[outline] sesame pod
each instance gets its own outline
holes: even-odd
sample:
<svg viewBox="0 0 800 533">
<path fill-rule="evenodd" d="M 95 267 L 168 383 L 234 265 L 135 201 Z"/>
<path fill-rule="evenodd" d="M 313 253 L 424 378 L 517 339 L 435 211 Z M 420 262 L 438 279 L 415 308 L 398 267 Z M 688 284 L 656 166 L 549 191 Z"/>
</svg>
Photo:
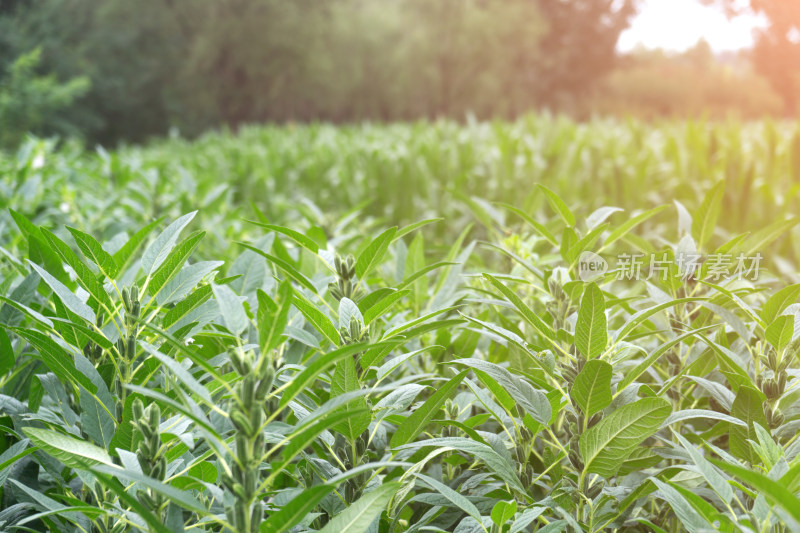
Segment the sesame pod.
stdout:
<svg viewBox="0 0 800 533">
<path fill-rule="evenodd" d="M 231 420 L 236 429 L 246 435 L 252 435 L 252 428 L 244 414 L 241 411 L 237 410 L 231 413 Z"/>
<path fill-rule="evenodd" d="M 142 435 L 146 440 L 152 440 L 154 433 L 153 429 L 147 424 L 142 421 L 140 421 L 137 427 Z"/>
<path fill-rule="evenodd" d="M 253 506 L 251 514 L 251 533 L 257 533 L 260 529 L 260 525 L 263 519 L 263 510 L 259 504 Z"/>
<path fill-rule="evenodd" d="M 775 370 L 777 367 L 777 361 L 776 354 L 775 350 L 770 350 L 768 356 L 768 364 L 769 368 Z"/>
<path fill-rule="evenodd" d="M 786 383 L 787 379 L 787 374 L 785 371 L 781 371 L 778 376 L 778 384 L 779 394 L 783 394 L 785 390 Z"/>
<path fill-rule="evenodd" d="M 250 412 L 249 420 L 250 424 L 253 429 L 255 434 L 259 432 L 262 425 L 264 421 L 264 415 L 262 409 L 254 408 Z"/>
<path fill-rule="evenodd" d="M 132 303 L 135 303 L 139 301 L 139 287 L 135 284 L 131 286 L 130 291 L 130 299 Z"/>
<path fill-rule="evenodd" d="M 126 344 L 123 340 L 124 339 L 118 339 L 116 343 L 116 347 L 119 354 L 122 359 L 127 359 L 127 355 Z"/>
<path fill-rule="evenodd" d="M 130 298 L 129 291 L 127 288 L 123 288 L 122 291 L 122 296 L 125 312 L 129 312 L 131 308 L 131 302 Z"/>
<path fill-rule="evenodd" d="M 134 420 L 138 420 L 144 417 L 144 406 L 142 400 L 138 398 L 133 401 L 132 407 L 132 412 Z"/>
<path fill-rule="evenodd" d="M 161 444 L 159 438 L 154 438 L 150 440 L 149 445 L 150 457 L 156 457 L 158 456 Z"/>
<path fill-rule="evenodd" d="M 255 438 L 253 448 L 256 454 L 260 457 L 264 452 L 265 442 L 265 438 L 263 433 L 258 433 Z"/>
<path fill-rule="evenodd" d="M 155 509 L 156 505 L 150 495 L 143 491 L 139 491 L 137 495 L 139 500 L 141 504 L 150 509 Z"/>
<path fill-rule="evenodd" d="M 349 323 L 350 329 L 350 337 L 356 341 L 361 335 L 361 327 L 359 322 L 356 317 L 351 317 L 350 324 Z"/>
<path fill-rule="evenodd" d="M 233 487 L 233 491 L 237 498 L 241 500 L 245 500 L 247 499 L 247 495 L 245 491 L 244 486 L 240 483 L 235 483 Z"/>
<path fill-rule="evenodd" d="M 239 390 L 240 392 L 240 398 L 245 409 L 248 410 L 252 407 L 255 401 L 255 377 L 252 373 L 248 373 L 243 379 L 240 384 Z"/>
<path fill-rule="evenodd" d="M 761 389 L 763 393 L 763 391 L 762 387 L 764 380 L 764 378 L 762 374 L 759 374 L 756 379 L 756 383 L 759 389 Z"/>
<path fill-rule="evenodd" d="M 136 351 L 136 338 L 135 334 L 131 334 L 127 339 L 126 348 L 126 357 L 128 361 L 132 361 L 135 357 Z"/>
<path fill-rule="evenodd" d="M 244 486 L 248 494 L 254 494 L 256 491 L 258 483 L 258 472 L 257 468 L 249 468 L 245 473 L 244 482 Z"/>
<path fill-rule="evenodd" d="M 160 425 L 161 420 L 161 416 L 160 407 L 156 404 L 152 404 L 148 407 L 149 415 L 149 423 L 154 432 L 157 432 Z"/>
<path fill-rule="evenodd" d="M 342 259 L 340 255 L 338 253 L 334 258 L 334 263 L 335 269 L 337 273 L 341 274 L 344 272 Z"/>
<path fill-rule="evenodd" d="M 235 483 L 234 479 L 228 474 L 224 471 L 221 476 L 221 479 L 222 483 L 228 490 L 233 491 L 233 487 Z"/>
</svg>

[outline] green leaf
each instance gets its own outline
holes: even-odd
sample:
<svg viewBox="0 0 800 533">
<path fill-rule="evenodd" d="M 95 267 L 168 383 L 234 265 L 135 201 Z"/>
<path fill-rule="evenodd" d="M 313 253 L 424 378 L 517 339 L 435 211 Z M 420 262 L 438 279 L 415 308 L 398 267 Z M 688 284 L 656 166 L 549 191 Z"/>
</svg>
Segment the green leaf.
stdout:
<svg viewBox="0 0 800 533">
<path fill-rule="evenodd" d="M 610 405 L 612 400 L 611 389 L 612 367 L 608 362 L 597 360 L 591 360 L 586 362 L 583 368 L 576 378 L 570 393 L 571 397 L 581 409 L 587 419 Z"/>
<path fill-rule="evenodd" d="M 435 218 L 422 220 L 418 222 L 410 224 L 404 227 L 397 231 L 392 239 L 392 243 L 393 242 L 414 231 L 426 225 L 444 220 L 444 218 Z"/>
<path fill-rule="evenodd" d="M 517 511 L 517 504 L 516 500 L 511 500 L 509 501 L 500 501 L 496 503 L 491 512 L 491 518 L 494 524 L 501 528 L 514 517 Z"/>
<path fill-rule="evenodd" d="M 159 296 L 161 291 L 181 270 L 186 261 L 191 255 L 204 236 L 206 232 L 198 232 L 193 234 L 178 245 L 175 249 L 170 252 L 159 267 L 155 271 L 150 278 L 148 286 L 149 293 L 155 297 Z"/>
<path fill-rule="evenodd" d="M 579 351 L 589 360 L 602 354 L 606 347 L 608 338 L 605 311 L 605 303 L 602 291 L 595 283 L 591 283 L 586 286 L 581 301 L 575 328 L 575 344 Z"/>
<path fill-rule="evenodd" d="M 508 299 L 520 313 L 525 320 L 534 327 L 539 334 L 552 341 L 556 341 L 556 337 L 549 326 L 538 316 L 510 289 L 494 277 L 488 274 L 483 274 L 484 278 L 486 279 Z"/>
<path fill-rule="evenodd" d="M 238 244 L 264 257 L 274 265 L 280 269 L 292 279 L 316 295 L 317 290 L 313 283 L 301 273 L 293 266 L 286 261 L 277 257 L 271 255 L 254 246 L 244 243 L 239 242 Z"/>
<path fill-rule="evenodd" d="M 435 391 L 427 400 L 400 424 L 391 439 L 391 446 L 395 448 L 411 442 L 418 434 L 424 430 L 445 402 L 452 394 L 467 374 L 469 370 L 464 370 Z"/>
<path fill-rule="evenodd" d="M 276 347 L 282 342 L 283 334 L 288 322 L 288 315 L 292 300 L 292 290 L 290 282 L 284 282 L 278 289 L 279 304 L 261 290 L 257 290 L 258 310 L 256 315 L 258 328 L 260 351 L 265 354 Z"/>
<path fill-rule="evenodd" d="M 301 246 L 316 255 L 319 250 L 319 245 L 312 239 L 292 229 L 282 226 L 270 224 L 266 224 L 255 221 L 248 221 L 248 222 L 275 232 L 280 233 L 289 237 Z"/>
<path fill-rule="evenodd" d="M 94 311 L 72 292 L 67 287 L 46 271 L 34 263 L 29 260 L 30 265 L 68 309 L 91 324 L 95 324 L 96 320 Z"/>
<path fill-rule="evenodd" d="M 748 440 L 757 441 L 757 435 L 753 425 L 757 423 L 764 427 L 769 427 L 763 409 L 764 398 L 760 392 L 751 386 L 740 386 L 731 409 L 731 415 L 743 421 L 747 424 L 746 428 L 736 425 L 730 427 L 730 452 L 740 458 L 755 464 L 758 458 Z"/>
<path fill-rule="evenodd" d="M 14 351 L 7 333 L 5 329 L 0 328 L 0 375 L 4 375 L 14 367 L 15 361 L 15 356 Z"/>
<path fill-rule="evenodd" d="M 653 477 L 649 479 L 658 487 L 660 495 L 668 503 L 687 531 L 711 531 L 715 529 L 692 504 L 672 485 Z"/>
<path fill-rule="evenodd" d="M 724 181 L 720 181 L 708 192 L 693 218 L 692 228 L 691 233 L 697 244 L 698 248 L 703 247 L 711 237 L 715 228 L 721 211 L 724 192 Z"/>
<path fill-rule="evenodd" d="M 151 222 L 137 232 L 113 255 L 113 259 L 118 268 L 119 273 L 124 270 L 135 253 L 151 232 L 163 221 L 163 216 Z"/>
<path fill-rule="evenodd" d="M 141 263 L 141 267 L 145 275 L 149 276 L 164 262 L 175 245 L 180 233 L 192 220 L 198 211 L 194 211 L 179 218 L 172 223 L 162 232 L 157 237 L 145 250 L 142 256 Z"/>
<path fill-rule="evenodd" d="M 226 327 L 230 332 L 237 335 L 242 333 L 248 326 L 249 320 L 239 297 L 228 286 L 212 284 L 212 290 L 217 301 Z"/>
<path fill-rule="evenodd" d="M 371 242 L 362 252 L 357 259 L 355 267 L 357 276 L 361 280 L 381 261 L 387 250 L 393 238 L 397 231 L 397 227 L 392 227 L 382 233 Z"/>
<path fill-rule="evenodd" d="M 575 227 L 575 216 L 562 199 L 557 195 L 553 191 L 541 184 L 537 184 L 538 188 L 544 193 L 550 206 L 554 209 L 569 227 Z"/>
<path fill-rule="evenodd" d="M 342 328 L 349 329 L 351 321 L 354 317 L 363 330 L 364 324 L 364 319 L 357 305 L 351 299 L 344 297 L 340 300 L 338 309 L 339 321 L 339 327 L 340 331 Z"/>
<path fill-rule="evenodd" d="M 383 511 L 403 484 L 396 482 L 390 482 L 381 485 L 375 489 L 365 494 L 339 514 L 333 517 L 319 533 L 365 533 L 374 521 Z"/>
<path fill-rule="evenodd" d="M 47 367 L 61 380 L 84 388 L 93 394 L 97 393 L 97 387 L 82 373 L 77 370 L 73 357 L 63 348 L 48 336 L 38 331 L 30 329 L 15 328 L 11 330 L 29 342 L 38 351 Z"/>
<path fill-rule="evenodd" d="M 458 508 L 477 520 L 481 521 L 481 513 L 473 503 L 463 495 L 437 480 L 421 473 L 417 473 L 416 477 L 429 487 L 438 492 Z"/>
<path fill-rule="evenodd" d="M 107 278 L 111 280 L 115 279 L 118 272 L 118 268 L 113 258 L 94 237 L 88 234 L 67 226 L 67 230 L 71 233 L 78 247 L 83 254 L 94 263 Z"/>
<path fill-rule="evenodd" d="M 314 510 L 318 503 L 335 488 L 331 485 L 319 485 L 305 489 L 277 511 L 270 514 L 268 519 L 261 524 L 260 529 L 260 533 L 283 533 L 289 531 L 296 525 L 301 522 L 306 515 Z"/>
<path fill-rule="evenodd" d="M 334 345 L 337 346 L 341 344 L 341 339 L 337 329 L 328 317 L 318 309 L 301 294 L 295 293 L 293 296 L 293 303 L 301 313 L 314 327 L 318 331 Z"/>
<path fill-rule="evenodd" d="M 779 351 L 791 341 L 794 333 L 794 316 L 782 315 L 776 318 L 767 328 L 765 332 L 765 336 L 767 340 L 775 349 Z"/>
<path fill-rule="evenodd" d="M 608 248 L 612 244 L 625 236 L 637 226 L 662 211 L 670 207 L 665 205 L 654 208 L 629 219 L 610 233 L 604 242 L 602 249 Z"/>
<path fill-rule="evenodd" d="M 723 501 L 729 504 L 732 500 L 734 495 L 733 490 L 727 479 L 690 443 L 681 435 L 675 431 L 675 436 L 690 456 L 695 465 L 706 480 L 709 485 Z"/>
<path fill-rule="evenodd" d="M 343 358 L 350 357 L 364 350 L 366 345 L 362 343 L 345 346 L 320 356 L 298 374 L 289 382 L 280 398 L 279 406 L 284 407 L 302 391 L 307 387 L 324 371 L 334 365 Z"/>
<path fill-rule="evenodd" d="M 764 322 L 770 324 L 790 305 L 796 302 L 800 296 L 800 284 L 794 284 L 781 289 L 767 299 L 761 310 L 760 315 Z"/>
<path fill-rule="evenodd" d="M 496 474 L 511 487 L 525 493 L 525 489 L 517 476 L 514 466 L 500 455 L 490 446 L 470 439 L 458 437 L 450 437 L 446 438 L 435 438 L 406 444 L 396 449 L 401 450 L 418 449 L 428 447 L 438 448 L 441 454 L 450 450 L 457 450 L 477 457 L 483 461 L 490 470 Z"/>
<path fill-rule="evenodd" d="M 646 398 L 624 405 L 603 419 L 597 424 L 582 434 L 579 443 L 580 452 L 584 462 L 584 473 L 596 473 L 606 478 L 614 476 L 621 463 L 647 438 L 657 431 L 671 411 L 671 404 L 662 398 Z"/>
<path fill-rule="evenodd" d="M 759 473 L 747 469 L 740 466 L 718 460 L 712 458 L 710 461 L 723 470 L 739 478 L 755 488 L 762 495 L 768 500 L 776 504 L 800 525 L 800 499 L 779 483 Z"/>
<path fill-rule="evenodd" d="M 73 468 L 81 468 L 85 469 L 97 464 L 114 465 L 113 461 L 106 450 L 83 440 L 79 440 L 51 430 L 31 427 L 25 427 L 22 431 L 31 441 L 35 445 L 67 466 Z"/>
<path fill-rule="evenodd" d="M 515 213 L 522 218 L 553 246 L 558 246 L 558 243 L 556 239 L 548 229 L 542 224 L 537 222 L 529 215 L 520 209 L 506 203 L 497 203 L 497 205 Z"/>
<path fill-rule="evenodd" d="M 535 388 L 525 379 L 515 376 L 505 369 L 493 363 L 473 358 L 453 360 L 454 364 L 462 364 L 485 373 L 497 382 L 504 392 L 508 394 L 516 404 L 524 408 L 534 420 L 545 426 L 549 425 L 552 414 L 552 407 L 545 393 Z"/>
<path fill-rule="evenodd" d="M 363 318 L 365 325 L 369 325 L 373 321 L 381 316 L 395 303 L 411 292 L 410 289 L 404 289 L 393 292 L 379 300 L 373 305 L 366 309 L 363 314 Z"/>
</svg>

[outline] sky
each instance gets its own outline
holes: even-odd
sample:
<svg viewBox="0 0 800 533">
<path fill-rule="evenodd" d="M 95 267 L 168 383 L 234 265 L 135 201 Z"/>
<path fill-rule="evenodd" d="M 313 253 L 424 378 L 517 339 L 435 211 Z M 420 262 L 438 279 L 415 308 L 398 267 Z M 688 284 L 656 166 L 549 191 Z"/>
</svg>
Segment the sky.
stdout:
<svg viewBox="0 0 800 533">
<path fill-rule="evenodd" d="M 705 38 L 713 50 L 717 52 L 747 48 L 753 44 L 752 30 L 763 24 L 763 19 L 750 15 L 743 15 L 733 19 L 727 18 L 721 10 L 705 6 L 696 0 L 645 0 L 630 28 L 621 35 L 618 44 L 619 51 L 628 51 L 640 45 L 649 48 L 662 48 L 675 51 L 682 51 L 694 46 L 700 38 Z"/>
</svg>

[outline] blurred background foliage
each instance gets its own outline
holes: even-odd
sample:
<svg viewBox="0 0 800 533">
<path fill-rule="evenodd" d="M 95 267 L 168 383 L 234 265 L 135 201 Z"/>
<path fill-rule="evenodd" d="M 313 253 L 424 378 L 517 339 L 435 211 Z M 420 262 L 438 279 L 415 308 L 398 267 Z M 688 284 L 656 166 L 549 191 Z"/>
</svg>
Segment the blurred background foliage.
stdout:
<svg viewBox="0 0 800 533">
<path fill-rule="evenodd" d="M 753 118 L 794 114 L 796 58 L 800 57 L 793 36 L 800 16 L 782 0 L 752 0 L 750 7 L 773 20 L 752 51 L 714 55 L 703 41 L 688 52 L 677 54 L 641 50 L 620 56 L 616 51 L 617 40 L 641 4 L 641 0 L 142 0 L 131 2 L 120 0 L 0 0 L 0 144 L 15 147 L 24 133 L 81 135 L 91 143 L 138 142 L 176 128 L 188 138 L 221 125 L 237 128 L 244 123 L 306 121 L 354 122 L 367 120 L 381 122 L 438 118 L 513 118 L 532 110 L 547 109 L 582 119 L 598 115 L 632 115 L 643 118 L 686 116 Z M 742 2 L 703 0 L 733 11 Z"/>
</svg>

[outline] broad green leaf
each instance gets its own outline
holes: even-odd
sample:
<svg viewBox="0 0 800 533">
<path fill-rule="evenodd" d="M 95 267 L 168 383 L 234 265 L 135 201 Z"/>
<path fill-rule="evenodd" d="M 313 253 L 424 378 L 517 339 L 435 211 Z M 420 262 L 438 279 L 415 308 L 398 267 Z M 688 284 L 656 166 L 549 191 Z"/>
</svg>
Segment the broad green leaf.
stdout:
<svg viewBox="0 0 800 533">
<path fill-rule="evenodd" d="M 93 394 L 97 392 L 97 387 L 82 373 L 78 371 L 72 355 L 48 336 L 38 331 L 31 329 L 13 328 L 15 333 L 29 342 L 38 351 L 47 367 L 64 382 L 71 383 L 82 387 L 89 391 Z"/>
<path fill-rule="evenodd" d="M 664 500 L 668 502 L 670 506 L 685 528 L 689 531 L 710 531 L 714 529 L 712 525 L 671 485 L 653 477 L 651 480 L 658 488 L 660 494 Z"/>
<path fill-rule="evenodd" d="M 381 485 L 375 489 L 365 494 L 355 502 L 349 506 L 345 510 L 333 517 L 319 533 L 365 533 L 378 516 L 382 513 L 402 485 L 398 482 L 390 482 Z"/>
<path fill-rule="evenodd" d="M 624 237 L 637 226 L 652 217 L 669 207 L 665 205 L 664 206 L 660 206 L 639 214 L 629 219 L 610 233 L 605 240 L 601 250 L 608 248 L 611 244 Z"/>
<path fill-rule="evenodd" d="M 531 386 L 526 379 L 513 375 L 507 370 L 495 364 L 478 359 L 468 358 L 454 360 L 453 363 L 462 364 L 487 374 L 498 383 L 502 390 L 510 396 L 516 404 L 524 408 L 534 420 L 545 426 L 549 425 L 552 414 L 552 407 L 545 393 Z"/>
<path fill-rule="evenodd" d="M 580 452 L 584 462 L 584 473 L 596 473 L 606 478 L 614 476 L 621 463 L 646 439 L 658 430 L 671 411 L 670 403 L 660 398 L 645 398 L 635 402 L 624 405 L 605 417 L 597 424 L 582 434 L 579 443 Z"/>
<path fill-rule="evenodd" d="M 206 232 L 198 232 L 193 234 L 175 247 L 167 256 L 161 264 L 153 273 L 150 279 L 148 286 L 149 293 L 156 296 L 160 295 L 161 290 L 180 272 L 186 261 L 189 258 L 204 236 Z"/>
<path fill-rule="evenodd" d="M 724 192 L 724 181 L 720 181 L 708 192 L 698 209 L 693 218 L 692 229 L 691 233 L 697 244 L 701 248 L 706 244 L 711 237 L 716 226 L 721 211 Z"/>
<path fill-rule="evenodd" d="M 312 324 L 315 329 L 331 342 L 334 346 L 338 346 L 342 342 L 338 331 L 331 320 L 321 311 L 309 301 L 300 293 L 293 294 L 293 303 L 305 318 Z"/>
<path fill-rule="evenodd" d="M 567 226 L 574 227 L 575 225 L 575 216 L 562 199 L 550 189 L 541 184 L 537 184 L 537 186 L 545 195 L 549 204 L 558 215 L 563 219 Z"/>
<path fill-rule="evenodd" d="M 762 308 L 760 314 L 765 323 L 770 324 L 790 305 L 796 302 L 800 296 L 800 284 L 795 284 L 782 288 L 767 299 Z"/>
<path fill-rule="evenodd" d="M 747 469 L 741 466 L 718 460 L 712 458 L 710 461 L 723 470 L 737 477 L 753 487 L 768 500 L 776 504 L 785 512 L 793 518 L 797 524 L 800 524 L 800 499 L 779 483 L 759 473 Z"/>
<path fill-rule="evenodd" d="M 94 263 L 107 278 L 113 280 L 116 276 L 118 272 L 118 268 L 113 258 L 94 237 L 88 234 L 67 226 L 67 230 L 71 233 L 78 247 L 83 254 Z"/>
<path fill-rule="evenodd" d="M 139 230 L 113 255 L 113 259 L 118 268 L 118 272 L 123 271 L 127 266 L 130 260 L 138 249 L 142 244 L 150 233 L 163 221 L 163 216 L 151 222 Z"/>
<path fill-rule="evenodd" d="M 96 464 L 114 465 L 113 461 L 106 450 L 87 442 L 51 430 L 31 427 L 25 427 L 22 431 L 31 441 L 35 445 L 67 466 L 74 468 L 88 468 Z"/>
<path fill-rule="evenodd" d="M 260 529 L 260 533 L 283 533 L 289 531 L 296 525 L 301 522 L 306 515 L 314 510 L 321 500 L 333 490 L 335 486 L 329 485 L 318 485 L 306 489 L 280 508 L 279 510 L 270 514 L 266 521 L 262 522 Z"/>
<path fill-rule="evenodd" d="M 515 499 L 510 501 L 500 501 L 496 503 L 491 512 L 491 518 L 494 524 L 501 528 L 514 517 L 517 511 L 517 503 Z"/>
<path fill-rule="evenodd" d="M 357 305 L 353 301 L 345 297 L 339 301 L 338 315 L 339 329 L 346 328 L 344 329 L 349 329 L 352 318 L 353 320 L 354 318 L 363 330 L 364 324 L 364 319 Z"/>
<path fill-rule="evenodd" d="M 197 212 L 197 211 L 184 215 L 174 221 L 163 231 L 154 240 L 144 251 L 141 260 L 141 267 L 146 276 L 150 276 L 167 258 L 172 249 L 173 249 L 181 231 L 192 221 Z"/>
<path fill-rule="evenodd" d="M 488 280 L 492 285 L 506 296 L 517 309 L 525 320 L 534 327 L 539 334 L 552 341 L 555 341 L 556 337 L 551 328 L 535 313 L 511 290 L 501 282 L 494 277 L 488 274 L 483 274 L 484 278 Z"/>
<path fill-rule="evenodd" d="M 292 300 L 291 296 L 292 290 L 290 283 L 286 282 L 280 285 L 278 292 L 278 303 L 261 290 L 257 290 L 257 296 L 259 307 L 256 315 L 258 328 L 260 351 L 265 354 L 277 347 L 282 341 L 284 331 L 288 322 L 288 315 Z"/>
<path fill-rule="evenodd" d="M 481 520 L 481 513 L 470 500 L 458 492 L 441 482 L 429 476 L 417 472 L 416 478 L 422 481 L 425 485 L 438 492 L 458 508 L 477 520 Z"/>
<path fill-rule="evenodd" d="M 764 398 L 760 392 L 751 386 L 740 386 L 731 409 L 731 415 L 741 420 L 747 424 L 747 428 L 734 425 L 730 427 L 730 452 L 735 456 L 753 463 L 758 459 L 748 440 L 757 441 L 757 435 L 753 425 L 757 423 L 764 427 L 768 426 L 763 409 Z"/>
<path fill-rule="evenodd" d="M 445 402 L 452 394 L 467 374 L 469 370 L 465 370 L 460 373 L 449 380 L 435 391 L 425 402 L 405 419 L 398 427 L 391 439 L 391 447 L 396 448 L 412 441 L 431 421 Z"/>
<path fill-rule="evenodd" d="M 610 405 L 612 400 L 611 389 L 612 367 L 608 362 L 597 360 L 589 360 L 584 366 L 576 378 L 570 392 L 571 397 L 581 409 L 587 418 L 604 409 Z"/>
<path fill-rule="evenodd" d="M 591 283 L 586 286 L 581 301 L 575 328 L 575 343 L 579 351 L 589 360 L 602 354 L 606 347 L 608 338 L 607 331 L 607 322 L 605 314 L 605 300 L 601 289 L 595 283 Z"/>
<path fill-rule="evenodd" d="M 316 295 L 317 290 L 312 282 L 292 265 L 283 259 L 273 256 L 254 246 L 244 243 L 239 242 L 240 245 L 264 257 L 274 265 L 278 267 L 282 271 L 292 279 Z"/>
<path fill-rule="evenodd" d="M 64 285 L 49 273 L 31 261 L 28 261 L 30 265 L 68 309 L 91 324 L 95 324 L 96 320 L 94 311 L 77 296 Z"/>
<path fill-rule="evenodd" d="M 365 325 L 369 325 L 373 321 L 381 316 L 394 304 L 411 292 L 409 289 L 403 289 L 392 293 L 379 300 L 373 305 L 366 309 L 363 314 L 363 318 Z"/>
<path fill-rule="evenodd" d="M 381 261 L 397 231 L 397 227 L 392 227 L 382 233 L 371 242 L 363 251 L 357 259 L 355 267 L 357 276 L 361 280 Z"/>
<path fill-rule="evenodd" d="M 291 379 L 280 398 L 279 407 L 285 407 L 296 396 L 313 382 L 323 372 L 335 364 L 343 358 L 350 357 L 364 350 L 366 344 L 360 343 L 344 346 L 328 353 L 322 354 Z"/>
<path fill-rule="evenodd" d="M 219 307 L 224 322 L 227 328 L 231 333 L 238 334 L 242 333 L 248 326 L 249 320 L 239 296 L 234 293 L 228 286 L 222 285 L 212 284 L 212 290 Z"/>
<path fill-rule="evenodd" d="M 780 315 L 766 328 L 765 335 L 768 342 L 778 351 L 782 350 L 792 339 L 794 333 L 795 317 L 787 315 Z"/>
<path fill-rule="evenodd" d="M 301 233 L 286 227 L 272 224 L 265 224 L 255 221 L 247 221 L 249 222 L 275 232 L 280 233 L 289 237 L 301 246 L 314 254 L 317 254 L 319 250 L 318 244 L 312 239 Z"/>
<path fill-rule="evenodd" d="M 401 446 L 396 450 L 410 450 L 428 447 L 437 448 L 440 453 L 444 453 L 450 450 L 457 450 L 474 456 L 482 460 L 490 470 L 496 474 L 511 487 L 522 492 L 525 492 L 512 464 L 501 456 L 490 446 L 470 439 L 458 437 L 448 437 L 444 438 L 435 438 L 411 443 Z"/>
</svg>

